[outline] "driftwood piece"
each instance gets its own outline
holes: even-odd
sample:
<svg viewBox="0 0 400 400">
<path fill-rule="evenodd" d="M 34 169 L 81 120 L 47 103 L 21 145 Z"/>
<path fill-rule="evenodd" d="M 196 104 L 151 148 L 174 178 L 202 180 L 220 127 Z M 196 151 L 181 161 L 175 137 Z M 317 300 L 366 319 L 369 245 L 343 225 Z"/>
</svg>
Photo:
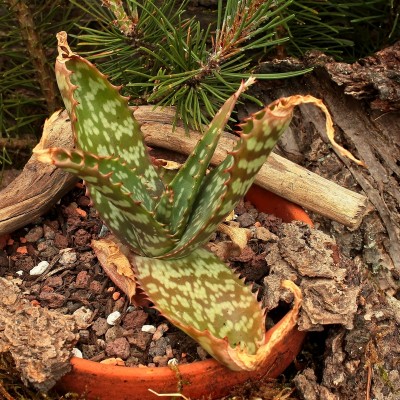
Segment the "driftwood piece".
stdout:
<svg viewBox="0 0 400 400">
<path fill-rule="evenodd" d="M 354 228 L 359 225 L 366 211 L 368 201 L 366 197 L 342 187 L 309 171 L 302 167 L 276 154 L 272 153 L 257 175 L 255 182 L 260 186 L 308 209 L 348 226 Z M 187 135 L 182 127 L 176 127 L 173 133 L 171 129 L 174 113 L 171 109 L 165 109 L 158 111 L 152 111 L 153 107 L 149 106 L 142 106 L 136 110 L 135 115 L 142 124 L 142 129 L 147 144 L 151 146 L 160 146 L 186 155 L 190 154 L 195 145 L 201 136 L 199 132 L 192 131 Z M 219 145 L 211 162 L 215 165 L 220 163 L 224 158 L 227 152 L 233 148 L 237 140 L 236 136 L 225 132 L 220 140 Z"/>
<path fill-rule="evenodd" d="M 9 233 L 14 231 L 41 216 L 66 193 L 72 188 L 77 180 L 74 176 L 56 167 L 44 164 L 31 157 L 21 174 L 6 188 L 0 192 L 0 234 Z M 40 149 L 58 146 L 64 146 L 71 147 L 73 141 L 70 123 L 66 112 L 55 112 L 46 122 L 43 131 L 42 137 L 36 148 Z"/>
<path fill-rule="evenodd" d="M 261 170 L 256 179 L 257 184 L 312 211 L 328 217 L 350 227 L 356 227 L 361 221 L 367 207 L 367 201 L 366 197 L 351 191 L 316 175 L 288 160 L 273 153 Z M 51 166 L 47 166 L 38 162 L 33 156 L 26 166 L 22 174 L 10 185 L 0 193 L 0 234 L 11 232 L 33 220 L 44 213 L 65 193 L 71 188 L 76 180 L 73 176 Z M 182 127 L 176 127 L 173 132 L 172 125 L 174 111 L 168 108 L 156 111 L 150 106 L 141 106 L 135 112 L 136 118 L 141 122 L 146 143 L 151 146 L 163 147 L 186 155 L 190 154 L 201 134 L 192 130 L 188 136 Z M 57 112 L 46 122 L 42 138 L 38 146 L 42 148 L 56 146 L 72 147 L 72 135 L 68 117 L 65 112 L 61 113 Z M 211 163 L 216 164 L 221 162 L 226 154 L 236 143 L 237 137 L 229 133 L 225 133 Z"/>
</svg>

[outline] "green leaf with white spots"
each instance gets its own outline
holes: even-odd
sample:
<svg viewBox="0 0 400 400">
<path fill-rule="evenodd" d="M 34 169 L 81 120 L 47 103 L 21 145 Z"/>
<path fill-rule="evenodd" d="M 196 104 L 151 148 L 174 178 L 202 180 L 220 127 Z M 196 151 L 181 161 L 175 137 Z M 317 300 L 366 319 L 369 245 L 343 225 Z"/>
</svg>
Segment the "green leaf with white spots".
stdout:
<svg viewBox="0 0 400 400">
<path fill-rule="evenodd" d="M 265 334 L 264 319 L 264 313 L 249 286 L 244 285 L 242 280 L 227 266 L 217 257 L 205 249 L 197 249 L 191 255 L 175 260 L 164 260 L 135 256 L 131 263 L 135 265 L 137 278 L 141 287 L 146 293 L 157 309 L 174 324 L 191 336 L 197 339 L 196 331 L 203 333 L 207 331 L 214 337 L 222 339 L 226 338 L 230 346 L 234 348 L 239 346 L 250 354 L 255 354 Z M 205 349 L 213 356 L 212 347 Z"/>
<path fill-rule="evenodd" d="M 114 86 L 108 81 L 106 76 L 100 73 L 95 66 L 70 50 L 65 32 L 60 32 L 58 36 L 59 42 L 59 55 L 56 62 L 56 76 L 66 107 L 70 115 L 76 146 L 84 151 L 102 156 L 117 156 L 139 175 L 153 196 L 160 196 L 164 188 L 163 184 L 149 158 L 139 124 L 134 117 L 132 109 L 128 105 L 128 99 L 120 95 L 119 88 Z"/>
<path fill-rule="evenodd" d="M 295 328 L 302 299 L 300 290 L 292 281 L 283 281 L 281 286 L 291 291 L 294 297 L 293 307 L 279 322 L 266 332 L 265 327 L 265 314 L 250 287 L 245 285 L 240 278 L 216 256 L 204 249 L 197 249 L 191 255 L 175 260 L 152 259 L 131 254 L 128 257 L 135 271 L 138 282 L 156 308 L 171 322 L 197 341 L 211 355 L 222 364 L 232 370 L 241 371 L 245 370 L 250 371 L 255 370 L 265 365 L 269 366 L 276 362 L 280 352 L 286 352 L 286 342 L 290 339 Z"/>
<path fill-rule="evenodd" d="M 276 103 L 273 104 L 258 112 L 241 124 L 242 130 L 239 142 L 234 150 L 228 154 L 224 161 L 204 178 L 199 192 L 201 193 L 193 207 L 187 226 L 175 248 L 161 257 L 167 258 L 184 256 L 190 254 L 193 250 L 207 242 L 218 226 L 234 208 L 241 198 L 245 195 L 252 184 L 258 172 L 282 134 L 290 123 L 292 117 L 293 105 L 289 107 L 276 109 Z"/>
<path fill-rule="evenodd" d="M 156 218 L 161 221 L 169 224 L 170 228 L 174 233 L 175 237 L 180 237 L 186 225 L 192 211 L 192 207 L 198 196 L 203 196 L 199 190 L 214 152 L 218 143 L 221 133 L 225 127 L 235 105 L 239 97 L 254 81 L 252 78 L 247 81 L 242 83 L 238 90 L 227 100 L 215 116 L 209 126 L 202 138 L 201 138 L 183 166 L 182 166 L 169 186 L 173 193 L 172 202 L 169 193 L 165 192 L 157 208 Z M 172 204 L 172 213 L 166 220 L 164 213 Z"/>
<path fill-rule="evenodd" d="M 170 233 L 164 226 L 154 219 L 150 210 L 152 201 L 139 178 L 118 158 L 102 157 L 78 150 L 69 150 L 58 148 L 36 151 L 37 160 L 51 163 L 81 177 L 85 180 L 96 207 L 104 221 L 112 228 L 121 224 L 126 228 L 126 221 L 131 223 L 130 229 L 135 231 L 130 236 L 136 237 L 133 247 L 136 251 L 140 249 L 140 253 L 147 256 L 156 257 L 164 253 L 173 247 L 175 242 L 172 238 Z M 112 203 L 114 207 L 104 208 L 105 199 Z M 116 234 L 121 235 L 120 230 Z"/>
</svg>

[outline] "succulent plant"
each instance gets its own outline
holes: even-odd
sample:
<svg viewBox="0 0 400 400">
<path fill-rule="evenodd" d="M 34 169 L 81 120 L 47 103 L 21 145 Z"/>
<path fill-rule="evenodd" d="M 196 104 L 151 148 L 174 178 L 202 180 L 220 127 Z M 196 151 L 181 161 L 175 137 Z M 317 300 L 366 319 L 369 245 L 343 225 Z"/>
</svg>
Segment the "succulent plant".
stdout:
<svg viewBox="0 0 400 400">
<path fill-rule="evenodd" d="M 289 280 L 281 284 L 294 293 L 294 307 L 271 330 L 265 331 L 265 314 L 251 288 L 217 257 L 203 247 L 218 226 L 250 188 L 257 173 L 281 135 L 291 121 L 293 108 L 298 104 L 311 102 L 323 108 L 323 103 L 310 96 L 296 96 L 279 99 L 240 123 L 241 132 L 236 148 L 229 153 L 221 164 L 208 172 L 209 164 L 222 132 L 239 96 L 254 80 L 250 79 L 242 83 L 236 93 L 231 96 L 215 116 L 193 152 L 171 181 L 165 183 L 158 168 L 151 162 L 140 129 L 126 98 L 119 95 L 119 88 L 114 86 L 88 61 L 71 51 L 68 45 L 66 32 L 59 32 L 59 53 L 55 67 L 58 85 L 70 117 L 75 140 L 75 149 L 55 148 L 37 151 L 36 155 L 40 161 L 53 164 L 84 179 L 90 196 L 98 212 L 114 235 L 131 250 L 130 264 L 121 275 L 132 275 L 153 304 L 170 321 L 195 339 L 215 358 L 232 370 L 253 370 L 261 366 L 274 347 L 284 342 L 288 333 L 296 323 L 301 297 L 299 289 Z M 327 127 L 332 133 L 332 121 L 327 117 Z"/>
</svg>

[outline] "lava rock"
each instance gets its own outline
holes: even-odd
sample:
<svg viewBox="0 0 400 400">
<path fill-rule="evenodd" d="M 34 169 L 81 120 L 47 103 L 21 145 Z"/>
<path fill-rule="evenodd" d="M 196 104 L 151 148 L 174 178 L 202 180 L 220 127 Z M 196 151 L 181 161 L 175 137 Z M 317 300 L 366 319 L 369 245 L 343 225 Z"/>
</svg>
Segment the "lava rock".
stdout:
<svg viewBox="0 0 400 400">
<path fill-rule="evenodd" d="M 149 315 L 142 310 L 137 310 L 129 313 L 127 313 L 122 322 L 122 326 L 126 329 L 140 330 L 147 320 L 148 316 Z"/>
<path fill-rule="evenodd" d="M 107 342 L 106 349 L 105 348 L 106 354 L 110 357 L 116 357 L 125 360 L 130 356 L 130 346 L 126 338 L 123 337 L 115 339 L 115 340 L 108 343 Z"/>
<path fill-rule="evenodd" d="M 25 235 L 25 239 L 29 242 L 33 243 L 36 242 L 43 237 L 44 232 L 42 226 L 38 226 L 29 230 L 29 232 Z"/>
</svg>

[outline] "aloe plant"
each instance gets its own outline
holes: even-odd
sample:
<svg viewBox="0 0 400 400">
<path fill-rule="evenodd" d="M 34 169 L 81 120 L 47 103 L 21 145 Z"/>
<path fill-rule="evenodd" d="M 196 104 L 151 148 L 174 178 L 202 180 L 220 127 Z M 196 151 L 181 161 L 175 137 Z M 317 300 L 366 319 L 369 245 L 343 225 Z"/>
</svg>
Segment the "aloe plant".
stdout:
<svg viewBox="0 0 400 400">
<path fill-rule="evenodd" d="M 291 281 L 284 281 L 282 285 L 293 292 L 295 300 L 292 310 L 269 331 L 265 331 L 265 313 L 251 289 L 227 266 L 214 255 L 202 247 L 251 186 L 256 175 L 282 133 L 291 121 L 293 108 L 300 103 L 311 102 L 326 110 L 320 101 L 310 96 L 295 96 L 278 100 L 240 123 L 241 133 L 236 148 L 229 153 L 220 165 L 208 172 L 209 164 L 221 134 L 240 94 L 254 82 L 253 78 L 242 83 L 236 93 L 231 96 L 215 116 L 191 155 L 170 182 L 165 182 L 149 157 L 140 129 L 126 98 L 119 95 L 119 88 L 114 86 L 88 61 L 71 51 L 68 45 L 66 32 L 60 32 L 56 70 L 57 82 L 70 117 L 75 140 L 75 149 L 55 148 L 37 151 L 37 158 L 43 162 L 53 164 L 83 178 L 93 202 L 103 220 L 118 239 L 130 248 L 134 255 L 130 257 L 132 271 L 125 275 L 134 274 L 137 282 L 157 309 L 174 324 L 198 341 L 215 358 L 232 370 L 253 370 L 261 366 L 273 351 L 283 343 L 296 322 L 301 300 L 300 290 Z M 332 121 L 327 118 L 327 129 L 332 132 Z"/>
</svg>

